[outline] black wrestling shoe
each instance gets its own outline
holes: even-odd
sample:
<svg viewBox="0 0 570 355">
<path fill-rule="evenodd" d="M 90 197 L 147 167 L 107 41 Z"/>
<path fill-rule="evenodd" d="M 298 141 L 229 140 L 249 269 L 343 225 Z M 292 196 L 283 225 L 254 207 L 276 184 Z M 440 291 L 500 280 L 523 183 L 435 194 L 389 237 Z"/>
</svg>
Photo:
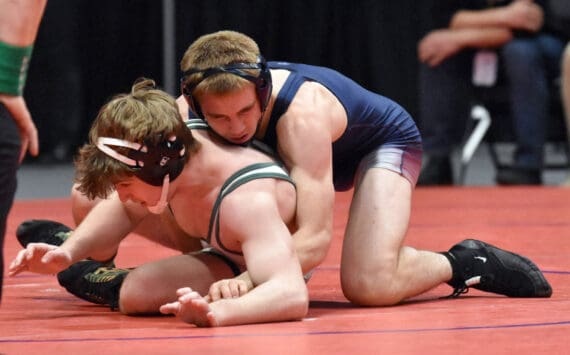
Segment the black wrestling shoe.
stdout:
<svg viewBox="0 0 570 355">
<path fill-rule="evenodd" d="M 44 243 L 59 246 L 73 233 L 72 229 L 58 222 L 47 220 L 27 220 L 20 224 L 17 229 L 16 234 L 17 239 L 24 249 L 29 243 Z"/>
<path fill-rule="evenodd" d="M 103 263 L 90 260 L 85 260 L 76 263 L 71 266 L 57 275 L 59 284 L 72 294 L 80 298 L 93 303 L 110 306 L 112 311 L 117 309 L 119 304 L 119 291 L 123 281 L 129 270 L 110 267 Z"/>
<path fill-rule="evenodd" d="M 468 239 L 454 246 L 444 255 L 450 260 L 453 271 L 453 279 L 447 283 L 454 288 L 454 293 L 449 297 L 455 297 L 467 292 L 469 287 L 489 292 L 505 295 L 511 297 L 551 297 L 552 289 L 540 270 L 533 262 L 522 256 L 503 250 L 481 241 Z"/>
</svg>

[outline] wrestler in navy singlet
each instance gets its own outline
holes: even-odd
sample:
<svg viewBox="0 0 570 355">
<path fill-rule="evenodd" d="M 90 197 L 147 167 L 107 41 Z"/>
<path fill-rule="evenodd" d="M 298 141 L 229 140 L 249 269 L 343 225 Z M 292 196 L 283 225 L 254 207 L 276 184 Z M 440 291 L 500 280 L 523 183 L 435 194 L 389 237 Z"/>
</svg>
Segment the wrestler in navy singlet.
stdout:
<svg viewBox="0 0 570 355">
<path fill-rule="evenodd" d="M 408 161 L 413 160 L 413 170 L 419 170 L 418 160 L 421 166 L 421 137 L 416 125 L 411 116 L 399 105 L 394 101 L 365 89 L 349 78 L 334 70 L 323 67 L 302 64 L 283 62 L 268 62 L 269 69 L 284 69 L 291 72 L 285 83 L 278 94 L 272 112 L 265 136 L 261 140 L 276 151 L 277 139 L 275 129 L 278 120 L 286 111 L 295 94 L 303 82 L 308 81 L 318 82 L 334 94 L 346 111 L 348 119 L 348 125 L 342 136 L 333 143 L 333 169 L 335 190 L 343 191 L 352 187 L 355 173 L 361 160 L 369 153 L 380 148 L 398 148 L 406 157 L 399 157 L 400 164 L 404 164 Z M 410 173 L 411 177 L 399 171 L 410 180 L 416 180 L 419 171 Z"/>
<path fill-rule="evenodd" d="M 285 113 L 299 88 L 306 80 L 319 83 L 328 89 L 342 103 L 347 115 L 347 126 L 343 134 L 333 144 L 333 182 L 336 191 L 348 190 L 359 181 L 360 175 L 368 169 L 378 167 L 388 169 L 404 176 L 412 185 L 416 184 L 421 166 L 422 145 L 419 131 L 412 117 L 397 103 L 387 98 L 364 88 L 351 79 L 330 68 L 287 62 L 268 62 L 269 69 L 289 70 L 290 74 L 277 96 L 270 116 L 265 135 L 259 140 L 254 140 L 255 144 L 263 143 L 273 152 L 277 152 L 277 144 L 276 125 L 281 116 Z M 189 108 L 189 117 L 197 117 Z"/>
</svg>

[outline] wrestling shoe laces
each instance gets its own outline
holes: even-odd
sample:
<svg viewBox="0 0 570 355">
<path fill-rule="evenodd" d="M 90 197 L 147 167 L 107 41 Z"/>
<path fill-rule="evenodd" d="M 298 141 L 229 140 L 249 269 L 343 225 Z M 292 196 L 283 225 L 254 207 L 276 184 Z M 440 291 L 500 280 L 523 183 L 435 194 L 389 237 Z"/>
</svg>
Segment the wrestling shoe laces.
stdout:
<svg viewBox="0 0 570 355">
<path fill-rule="evenodd" d="M 106 266 L 106 264 L 91 260 L 85 260 L 76 263 L 71 266 L 57 275 L 60 285 L 72 294 L 82 299 L 96 304 L 109 305 L 112 311 L 117 309 L 119 304 L 119 291 L 123 281 L 129 270 Z"/>
<path fill-rule="evenodd" d="M 526 257 L 504 250 L 478 240 L 468 239 L 454 246 L 447 252 L 443 253 L 451 263 L 453 272 L 452 280 L 447 283 L 455 289 L 449 297 L 456 297 L 468 292 L 470 287 L 480 290 L 504 295 L 511 297 L 551 297 L 552 289 L 542 273 L 536 265 Z"/>
<path fill-rule="evenodd" d="M 24 249 L 29 243 L 44 243 L 59 246 L 72 234 L 73 230 L 61 223 L 48 220 L 28 220 L 21 223 L 16 230 L 16 238 Z"/>
</svg>

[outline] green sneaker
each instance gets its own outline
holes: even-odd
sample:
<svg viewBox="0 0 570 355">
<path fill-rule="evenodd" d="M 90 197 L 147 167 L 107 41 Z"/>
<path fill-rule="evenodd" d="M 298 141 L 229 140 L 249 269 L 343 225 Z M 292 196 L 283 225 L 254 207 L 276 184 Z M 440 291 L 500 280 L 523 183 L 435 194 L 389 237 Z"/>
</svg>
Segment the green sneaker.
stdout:
<svg viewBox="0 0 570 355">
<path fill-rule="evenodd" d="M 59 246 L 72 234 L 73 230 L 70 228 L 58 222 L 47 220 L 27 220 L 20 224 L 17 229 L 16 234 L 17 239 L 24 249 L 29 243 L 44 243 Z"/>
<path fill-rule="evenodd" d="M 85 260 L 76 263 L 71 266 L 57 275 L 59 284 L 72 294 L 80 298 L 93 303 L 110 306 L 111 310 L 117 309 L 119 304 L 119 293 L 123 280 L 130 270 L 110 267 L 103 263 L 91 260 Z"/>
</svg>

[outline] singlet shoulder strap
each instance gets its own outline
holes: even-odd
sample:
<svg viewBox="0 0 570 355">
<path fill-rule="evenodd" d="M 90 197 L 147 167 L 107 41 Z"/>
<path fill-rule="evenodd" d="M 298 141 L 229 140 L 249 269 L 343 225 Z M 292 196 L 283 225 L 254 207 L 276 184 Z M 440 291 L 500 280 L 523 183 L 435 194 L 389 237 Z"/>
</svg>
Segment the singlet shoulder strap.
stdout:
<svg viewBox="0 0 570 355">
<path fill-rule="evenodd" d="M 222 187 L 214 204 L 212 209 L 208 232 L 207 241 L 210 242 L 214 232 L 216 241 L 220 248 L 227 252 L 237 254 L 241 254 L 241 253 L 224 248 L 219 233 L 219 229 L 220 213 L 219 209 L 223 198 L 240 186 L 248 182 L 256 179 L 269 178 L 279 179 L 287 181 L 294 185 L 295 185 L 289 174 L 285 171 L 283 167 L 273 162 L 268 162 L 266 163 L 258 163 L 247 166 L 241 169 L 228 178 Z"/>
<path fill-rule="evenodd" d="M 266 135 L 263 140 L 269 144 L 276 144 L 270 148 L 275 150 L 277 141 L 276 132 L 276 126 L 279 119 L 287 110 L 299 88 L 306 80 L 303 76 L 295 72 L 291 71 L 279 93 L 275 101 L 268 124 L 266 131 Z"/>
</svg>

